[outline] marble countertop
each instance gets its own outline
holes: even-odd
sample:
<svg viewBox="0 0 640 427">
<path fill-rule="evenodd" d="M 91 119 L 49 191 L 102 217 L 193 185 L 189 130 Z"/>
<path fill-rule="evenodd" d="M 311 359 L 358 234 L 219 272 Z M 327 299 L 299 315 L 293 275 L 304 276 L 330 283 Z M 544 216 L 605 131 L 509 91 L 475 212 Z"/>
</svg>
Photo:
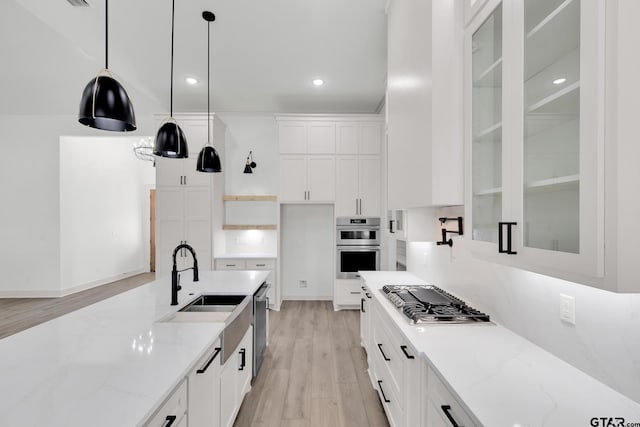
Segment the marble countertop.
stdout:
<svg viewBox="0 0 640 427">
<path fill-rule="evenodd" d="M 215 256 L 215 259 L 265 259 L 270 258 L 274 259 L 278 257 L 276 253 L 226 253 L 224 254 L 219 254 Z"/>
<path fill-rule="evenodd" d="M 163 276 L 152 282 L 0 340 L 0 426 L 20 427 L 25 426 L 73 427 L 100 426 L 140 426 L 160 405 L 216 340 L 223 329 L 223 323 L 206 323 L 162 322 L 201 293 L 253 294 L 268 275 L 269 271 L 201 271 L 199 282 L 193 282 L 189 271 L 182 274 L 178 306 L 170 306 L 170 276 Z"/>
<path fill-rule="evenodd" d="M 446 325 L 411 325 L 407 320 L 384 296 L 380 289 L 385 284 L 426 284 L 421 280 L 408 272 L 360 272 L 371 293 L 393 320 L 406 338 L 412 345 L 446 381 L 470 413 L 484 426 L 588 426 L 593 417 L 623 417 L 628 422 L 640 423 L 640 404 L 630 399 L 497 323 L 482 323 Z"/>
</svg>

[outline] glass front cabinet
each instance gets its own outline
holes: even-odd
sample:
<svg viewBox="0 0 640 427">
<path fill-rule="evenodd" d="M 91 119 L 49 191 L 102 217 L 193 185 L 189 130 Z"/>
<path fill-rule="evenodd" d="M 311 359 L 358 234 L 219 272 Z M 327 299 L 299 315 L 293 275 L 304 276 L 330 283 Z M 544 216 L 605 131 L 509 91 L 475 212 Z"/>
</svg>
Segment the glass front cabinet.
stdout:
<svg viewBox="0 0 640 427">
<path fill-rule="evenodd" d="M 472 252 L 496 261 L 572 280 L 602 277 L 604 273 L 604 157 L 604 2 L 596 0 L 488 0 L 468 23 L 465 33 L 465 114 L 467 173 L 466 215 L 470 230 L 468 237 Z"/>
</svg>

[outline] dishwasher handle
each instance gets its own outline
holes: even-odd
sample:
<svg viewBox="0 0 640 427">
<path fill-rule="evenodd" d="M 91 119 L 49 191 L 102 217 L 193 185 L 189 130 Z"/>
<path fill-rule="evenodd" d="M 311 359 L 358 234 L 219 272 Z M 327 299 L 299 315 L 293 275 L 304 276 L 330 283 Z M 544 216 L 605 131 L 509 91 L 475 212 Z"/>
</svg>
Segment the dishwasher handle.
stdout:
<svg viewBox="0 0 640 427">
<path fill-rule="evenodd" d="M 271 285 L 265 282 L 256 292 L 254 295 L 254 301 L 259 302 L 266 301 L 268 297 L 267 296 L 268 290 L 270 289 Z"/>
</svg>

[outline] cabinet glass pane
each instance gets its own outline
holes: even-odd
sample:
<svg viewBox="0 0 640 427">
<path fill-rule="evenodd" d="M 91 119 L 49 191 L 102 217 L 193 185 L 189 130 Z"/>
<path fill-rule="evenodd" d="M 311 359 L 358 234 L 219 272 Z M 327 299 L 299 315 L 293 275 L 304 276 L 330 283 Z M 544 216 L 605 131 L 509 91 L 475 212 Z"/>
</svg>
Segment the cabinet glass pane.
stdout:
<svg viewBox="0 0 640 427">
<path fill-rule="evenodd" d="M 500 4 L 472 36 L 472 103 L 471 107 L 472 139 L 472 200 L 473 222 L 472 239 L 497 243 L 497 225 L 502 216 L 502 14 L 502 6 Z"/>
<path fill-rule="evenodd" d="M 580 0 L 524 0 L 525 21 L 524 54 L 524 189 L 524 246 L 542 249 L 574 253 L 579 253 L 579 160 L 580 66 Z"/>
</svg>

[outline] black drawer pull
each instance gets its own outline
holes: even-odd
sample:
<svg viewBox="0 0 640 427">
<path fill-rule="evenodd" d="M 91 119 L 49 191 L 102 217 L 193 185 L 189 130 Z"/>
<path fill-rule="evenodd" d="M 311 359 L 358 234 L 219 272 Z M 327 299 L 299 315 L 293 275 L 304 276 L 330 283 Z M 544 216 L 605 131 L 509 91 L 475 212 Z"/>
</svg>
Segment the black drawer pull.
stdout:
<svg viewBox="0 0 640 427">
<path fill-rule="evenodd" d="M 350 291 L 350 294 L 355 295 L 360 295 L 360 292 L 359 291 L 355 291 L 354 293 L 354 291 Z"/>
<path fill-rule="evenodd" d="M 170 415 L 166 417 L 164 427 L 170 427 L 176 421 L 177 417 L 178 416 L 172 415 Z"/>
<path fill-rule="evenodd" d="M 264 267 L 267 265 L 265 264 L 256 264 L 257 267 Z"/>
<path fill-rule="evenodd" d="M 221 347 L 216 347 L 212 357 L 211 358 L 202 368 L 197 370 L 197 374 L 200 374 L 205 373 L 208 368 L 221 351 Z"/>
<path fill-rule="evenodd" d="M 225 264 L 225 266 L 230 267 L 234 267 L 237 265 L 235 264 Z"/>
<path fill-rule="evenodd" d="M 367 298 L 371 299 L 372 297 L 369 293 L 365 293 L 367 297 Z"/>
<path fill-rule="evenodd" d="M 365 299 L 363 298 L 361 298 L 361 312 L 364 313 L 365 311 L 364 307 Z"/>
<path fill-rule="evenodd" d="M 445 415 L 452 425 L 454 427 L 462 427 L 460 426 L 459 426 L 453 417 L 450 412 L 451 408 L 451 406 L 449 405 L 441 405 L 441 408 Z"/>
<path fill-rule="evenodd" d="M 240 370 L 244 370 L 244 368 L 246 365 L 246 349 L 242 348 L 240 351 L 241 357 L 241 365 L 239 369 Z"/>
<path fill-rule="evenodd" d="M 384 402 L 387 403 L 389 403 L 392 402 L 388 399 L 387 399 L 382 387 L 382 380 L 377 380 L 379 387 L 381 393 L 383 397 Z"/>
<path fill-rule="evenodd" d="M 415 359 L 415 356 L 411 355 L 407 352 L 407 349 L 408 347 L 404 345 L 399 346 L 407 358 L 408 359 Z"/>
<path fill-rule="evenodd" d="M 378 347 L 380 352 L 382 355 L 385 361 L 390 361 L 391 359 L 386 356 L 382 349 L 382 344 L 377 344 Z"/>
</svg>

